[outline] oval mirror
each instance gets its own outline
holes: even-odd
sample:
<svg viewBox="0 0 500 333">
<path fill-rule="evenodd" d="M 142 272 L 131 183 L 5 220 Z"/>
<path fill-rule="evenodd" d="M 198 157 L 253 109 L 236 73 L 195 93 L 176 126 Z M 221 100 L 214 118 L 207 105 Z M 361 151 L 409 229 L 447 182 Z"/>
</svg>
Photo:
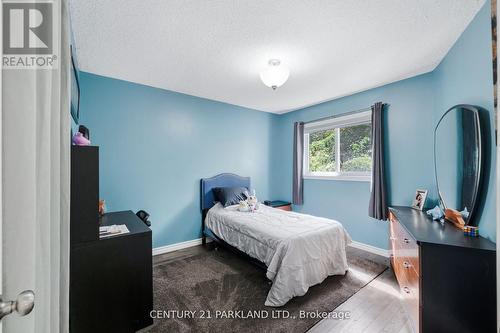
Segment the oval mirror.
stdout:
<svg viewBox="0 0 500 333">
<path fill-rule="evenodd" d="M 478 194 L 482 171 L 482 148 L 481 131 L 479 117 L 479 109 L 471 105 L 456 105 L 445 112 L 437 124 L 434 133 L 434 159 L 436 183 L 440 202 L 448 219 L 448 213 L 454 213 L 461 216 L 466 225 L 475 225 L 473 218 L 477 204 Z"/>
</svg>

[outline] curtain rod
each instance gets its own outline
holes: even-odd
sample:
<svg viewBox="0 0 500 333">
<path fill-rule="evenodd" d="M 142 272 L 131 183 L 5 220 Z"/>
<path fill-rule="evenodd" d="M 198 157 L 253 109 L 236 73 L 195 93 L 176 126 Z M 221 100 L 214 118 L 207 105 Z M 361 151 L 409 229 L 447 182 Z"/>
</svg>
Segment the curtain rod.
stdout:
<svg viewBox="0 0 500 333">
<path fill-rule="evenodd" d="M 346 116 L 362 112 L 369 111 L 371 110 L 371 107 L 368 107 L 364 108 L 339 114 L 331 116 L 329 116 L 309 121 L 303 123 L 306 124 L 323 121 L 325 120 L 332 119 L 344 116 Z M 383 103 L 383 107 L 388 106 L 391 104 L 385 103 Z"/>
</svg>

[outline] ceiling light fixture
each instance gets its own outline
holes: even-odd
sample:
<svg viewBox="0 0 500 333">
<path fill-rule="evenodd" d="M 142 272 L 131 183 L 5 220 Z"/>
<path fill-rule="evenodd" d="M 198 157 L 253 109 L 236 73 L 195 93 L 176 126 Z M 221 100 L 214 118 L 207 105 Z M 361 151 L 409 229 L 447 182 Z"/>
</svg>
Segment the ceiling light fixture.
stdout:
<svg viewBox="0 0 500 333">
<path fill-rule="evenodd" d="M 276 59 L 272 59 L 268 61 L 268 66 L 260 72 L 260 77 L 262 81 L 266 86 L 270 87 L 274 90 L 281 86 L 286 82 L 288 78 L 290 73 L 288 67 L 282 64 L 280 60 Z"/>
</svg>

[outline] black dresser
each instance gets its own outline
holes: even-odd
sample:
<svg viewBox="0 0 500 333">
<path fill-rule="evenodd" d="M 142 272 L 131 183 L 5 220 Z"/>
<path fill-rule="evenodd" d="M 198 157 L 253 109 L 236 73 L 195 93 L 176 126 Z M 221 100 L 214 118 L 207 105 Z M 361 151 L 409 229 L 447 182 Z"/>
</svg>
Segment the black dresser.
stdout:
<svg viewBox="0 0 500 333">
<path fill-rule="evenodd" d="M 416 332 L 438 333 L 443 332 L 496 332 L 496 244 L 482 237 L 472 237 L 464 236 L 462 231 L 447 222 L 443 224 L 437 221 L 433 221 L 423 212 L 407 207 L 390 207 L 390 239 L 391 263 L 399 284 L 403 300 Z"/>
<path fill-rule="evenodd" d="M 72 146 L 71 165 L 70 277 L 70 333 L 105 332 L 134 332 L 153 323 L 150 314 L 153 305 L 152 274 L 152 232 L 132 211 L 112 212 L 99 218 L 98 213 L 99 188 L 98 163 L 98 147 L 84 146 Z M 99 226 L 126 224 L 129 233 L 99 239 Z"/>
</svg>

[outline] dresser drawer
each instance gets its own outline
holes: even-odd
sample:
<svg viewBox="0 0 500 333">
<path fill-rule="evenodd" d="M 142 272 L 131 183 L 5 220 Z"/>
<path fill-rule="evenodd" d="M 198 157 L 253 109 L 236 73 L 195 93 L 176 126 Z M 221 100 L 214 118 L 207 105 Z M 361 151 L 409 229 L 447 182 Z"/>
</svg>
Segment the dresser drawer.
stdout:
<svg viewBox="0 0 500 333">
<path fill-rule="evenodd" d="M 403 262 L 404 261 L 414 269 L 417 275 L 420 275 L 419 258 L 419 248 L 414 238 L 410 236 L 410 235 L 398 221 L 395 216 L 391 212 L 390 219 L 390 244 L 393 257 L 401 258 Z"/>
<path fill-rule="evenodd" d="M 391 212 L 390 217 L 390 234 L 391 258 L 391 263 L 399 285 L 404 305 L 410 317 L 416 332 L 419 332 L 420 302 L 420 298 L 419 277 L 420 273 L 419 260 L 419 247 L 415 240 L 399 222 Z"/>
<path fill-rule="evenodd" d="M 419 277 L 413 269 L 404 267 L 404 262 L 396 260 L 396 265 L 400 264 L 400 268 L 398 270 L 399 275 L 398 282 L 400 286 L 401 292 L 407 312 L 411 319 L 416 330 L 414 331 L 419 332 L 418 326 L 420 322 L 419 318 L 420 314 L 420 298 Z"/>
</svg>

